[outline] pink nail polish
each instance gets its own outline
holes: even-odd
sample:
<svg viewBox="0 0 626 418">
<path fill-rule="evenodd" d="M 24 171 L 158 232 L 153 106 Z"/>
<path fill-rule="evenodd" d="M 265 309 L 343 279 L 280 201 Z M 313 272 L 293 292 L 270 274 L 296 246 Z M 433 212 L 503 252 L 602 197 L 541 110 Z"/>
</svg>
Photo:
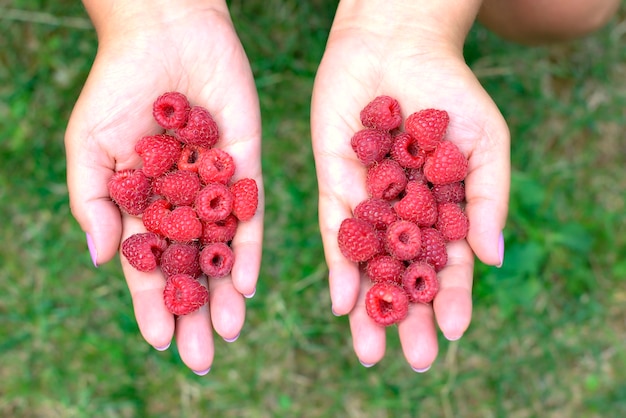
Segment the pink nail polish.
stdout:
<svg viewBox="0 0 626 418">
<path fill-rule="evenodd" d="M 97 256 L 98 256 L 94 241 L 89 233 L 86 233 L 86 239 L 89 251 L 93 265 L 97 268 L 98 266 L 97 260 Z"/>
<path fill-rule="evenodd" d="M 504 261 L 504 257 L 505 245 L 503 233 L 501 232 L 499 237 L 498 248 L 500 263 L 495 267 L 499 267 L 498 268 L 502 267 Z"/>
</svg>

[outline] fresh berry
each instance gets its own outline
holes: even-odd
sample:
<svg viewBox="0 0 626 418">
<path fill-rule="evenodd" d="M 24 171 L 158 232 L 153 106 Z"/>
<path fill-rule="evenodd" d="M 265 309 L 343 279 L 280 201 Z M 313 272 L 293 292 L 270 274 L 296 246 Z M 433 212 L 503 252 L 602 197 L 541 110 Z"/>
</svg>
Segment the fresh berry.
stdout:
<svg viewBox="0 0 626 418">
<path fill-rule="evenodd" d="M 182 170 L 197 172 L 198 170 L 200 157 L 209 149 L 205 148 L 195 145 L 185 145 L 182 149 L 177 164 L 177 169 Z"/>
<path fill-rule="evenodd" d="M 181 152 L 181 144 L 175 137 L 165 134 L 155 135 L 142 137 L 135 145 L 135 151 L 143 160 L 143 171 L 146 176 L 151 177 L 157 177 L 161 176 L 171 169 L 178 160 Z"/>
<path fill-rule="evenodd" d="M 399 164 L 393 160 L 389 159 L 383 159 L 380 163 L 371 165 L 367 171 L 366 184 L 367 191 L 371 197 L 387 200 L 391 200 L 397 197 L 405 188 L 407 184 L 407 180 L 405 172 Z"/>
<path fill-rule="evenodd" d="M 149 272 L 155 270 L 159 264 L 162 255 L 168 245 L 165 239 L 154 233 L 147 232 L 145 233 L 139 233 L 132 235 L 124 240 L 121 247 L 122 255 L 126 258 L 130 265 L 139 271 L 144 272 Z"/>
<path fill-rule="evenodd" d="M 464 180 L 467 174 L 468 166 L 468 160 L 454 143 L 447 141 L 442 141 L 432 153 L 427 156 L 423 168 L 426 179 L 434 185 L 458 182 Z"/>
<path fill-rule="evenodd" d="M 437 217 L 437 208 L 436 203 L 428 185 L 418 182 L 408 182 L 405 195 L 394 205 L 394 209 L 400 218 L 415 223 L 421 227 L 430 226 L 435 224 Z"/>
<path fill-rule="evenodd" d="M 219 183 L 208 183 L 197 195 L 194 206 L 200 219 L 206 222 L 216 222 L 225 219 L 232 211 L 233 201 L 233 197 L 229 189 L 226 185 Z"/>
<path fill-rule="evenodd" d="M 230 213 L 224 220 L 213 222 L 208 222 L 202 221 L 203 227 L 203 231 L 200 240 L 201 244 L 205 245 L 216 242 L 229 242 L 234 238 L 238 225 L 238 221 L 237 217 Z"/>
<path fill-rule="evenodd" d="M 419 254 L 421 250 L 421 234 L 420 227 L 415 223 L 404 220 L 398 220 L 389 226 L 386 232 L 385 239 L 385 245 L 389 254 L 400 260 L 410 260 L 416 258 Z"/>
<path fill-rule="evenodd" d="M 220 242 L 206 245 L 201 251 L 199 260 L 201 269 L 209 278 L 219 278 L 227 276 L 231 272 L 234 262 L 234 254 L 231 248 L 227 244 Z"/>
<path fill-rule="evenodd" d="M 353 214 L 356 219 L 363 220 L 373 225 L 377 229 L 382 230 L 386 230 L 388 226 L 397 220 L 397 215 L 388 201 L 376 198 L 369 198 L 359 203 L 355 208 Z"/>
<path fill-rule="evenodd" d="M 440 203 L 438 206 L 438 218 L 435 226 L 441 233 L 446 240 L 453 241 L 464 239 L 467 235 L 469 227 L 469 221 L 461 206 L 455 203 Z"/>
<path fill-rule="evenodd" d="M 381 241 L 373 225 L 367 222 L 353 218 L 347 218 L 342 221 L 338 233 L 338 242 L 339 248 L 343 255 L 349 260 L 355 262 L 361 262 L 369 260 L 381 251 L 382 247 Z"/>
<path fill-rule="evenodd" d="M 180 141 L 186 144 L 209 148 L 216 144 L 219 138 L 219 132 L 217 124 L 208 110 L 199 106 L 193 106 L 190 110 L 187 122 L 184 126 L 177 129 L 176 132 Z"/>
<path fill-rule="evenodd" d="M 248 178 L 244 178 L 237 181 L 230 186 L 230 191 L 233 197 L 232 212 L 240 221 L 246 221 L 251 219 L 256 212 L 258 204 L 258 188 L 255 180 Z"/>
<path fill-rule="evenodd" d="M 163 253 L 161 259 L 161 268 L 166 278 L 178 274 L 186 274 L 197 278 L 201 273 L 199 261 L 199 250 L 196 245 L 183 243 L 171 243 Z"/>
<path fill-rule="evenodd" d="M 404 263 L 396 258 L 389 255 L 379 255 L 366 262 L 366 273 L 372 282 L 388 282 L 400 285 L 401 283 L 401 277 L 405 267 Z"/>
<path fill-rule="evenodd" d="M 109 194 L 112 199 L 122 210 L 131 215 L 141 215 L 149 203 L 149 198 L 151 194 L 151 180 L 140 170 L 130 169 L 126 169 L 114 173 L 108 183 Z"/>
<path fill-rule="evenodd" d="M 422 261 L 427 263 L 434 267 L 436 272 L 438 272 L 445 267 L 448 261 L 446 242 L 441 232 L 434 228 L 422 228 L 421 233 L 422 247 L 419 256 L 413 261 Z"/>
<path fill-rule="evenodd" d="M 375 129 L 390 131 L 400 126 L 402 122 L 401 110 L 399 102 L 395 99 L 391 97 L 383 95 L 377 97 L 365 106 L 360 113 L 360 119 L 364 127 Z"/>
<path fill-rule="evenodd" d="M 390 132 L 372 129 L 363 129 L 363 130 L 356 132 L 351 139 L 351 145 L 361 163 L 367 166 L 383 160 L 390 150 L 392 145 L 392 137 Z"/>
<path fill-rule="evenodd" d="M 420 149 L 417 143 L 417 140 L 409 134 L 405 132 L 401 132 L 396 135 L 390 152 L 391 158 L 398 162 L 403 168 L 417 169 L 421 168 L 424 164 L 426 153 Z"/>
<path fill-rule="evenodd" d="M 161 228 L 163 220 L 169 215 L 172 207 L 168 201 L 164 199 L 157 199 L 150 204 L 145 210 L 142 215 L 142 220 L 145 227 L 149 232 L 153 232 L 161 235 L 165 235 Z"/>
<path fill-rule="evenodd" d="M 197 279 L 190 275 L 182 274 L 176 274 L 167 279 L 163 293 L 164 302 L 166 307 L 172 314 L 180 316 L 189 314 L 197 310 L 209 301 L 209 293 L 206 287 L 201 284 Z"/>
<path fill-rule="evenodd" d="M 446 111 L 434 109 L 424 109 L 408 116 L 405 121 L 405 130 L 417 140 L 419 148 L 426 152 L 434 150 L 442 140 L 446 132 L 449 122 L 449 117 Z"/>
<path fill-rule="evenodd" d="M 232 156 L 225 151 L 217 148 L 213 148 L 207 150 L 200 155 L 198 162 L 198 173 L 204 184 L 213 183 L 219 183 L 228 184 L 235 171 L 235 164 Z"/>
<path fill-rule="evenodd" d="M 200 180 L 197 174 L 191 171 L 181 170 L 177 170 L 168 173 L 155 180 L 153 184 L 153 188 L 155 193 L 163 197 L 176 206 L 188 206 L 192 204 L 202 187 Z"/>
<path fill-rule="evenodd" d="M 438 203 L 450 202 L 451 203 L 462 203 L 465 199 L 465 189 L 464 182 L 453 182 L 455 183 L 450 183 L 438 185 L 433 185 L 431 190 L 435 199 Z"/>
<path fill-rule="evenodd" d="M 402 276 L 402 286 L 407 294 L 411 302 L 420 303 L 428 303 L 433 300 L 439 289 L 439 282 L 434 268 L 426 262 L 412 262 L 405 270 Z"/>
<path fill-rule="evenodd" d="M 407 169 L 406 172 L 408 182 L 414 182 L 427 183 L 427 181 L 423 173 L 423 168 L 418 168 L 420 169 Z"/>
<path fill-rule="evenodd" d="M 166 237 L 173 241 L 182 242 L 190 242 L 200 238 L 202 234 L 202 224 L 193 208 L 189 206 L 179 206 L 170 212 L 163 220 L 161 225 L 161 229 Z"/>
<path fill-rule="evenodd" d="M 382 326 L 388 326 L 400 322 L 405 319 L 408 313 L 409 300 L 407 295 L 403 289 L 399 286 L 391 283 L 383 282 L 377 282 L 367 292 L 365 298 L 365 305 L 367 314 L 378 324 Z"/>
<path fill-rule="evenodd" d="M 190 110 L 190 105 L 185 95 L 178 92 L 167 92 L 158 97 L 153 104 L 153 116 L 159 125 L 165 129 L 178 129 L 182 127 L 186 124 Z"/>
</svg>

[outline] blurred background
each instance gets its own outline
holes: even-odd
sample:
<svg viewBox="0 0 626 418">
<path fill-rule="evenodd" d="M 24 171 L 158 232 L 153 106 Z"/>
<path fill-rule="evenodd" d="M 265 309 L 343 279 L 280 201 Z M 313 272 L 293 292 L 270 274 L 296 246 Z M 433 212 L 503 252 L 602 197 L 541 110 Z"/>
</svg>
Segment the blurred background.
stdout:
<svg viewBox="0 0 626 418">
<path fill-rule="evenodd" d="M 626 143 L 626 14 L 623 10 L 606 28 L 581 41 L 533 49 L 504 42 L 477 25 L 466 42 L 466 60 L 507 118 L 512 134 L 512 190 L 503 269 L 476 266 L 473 325 L 457 343 L 440 339 L 440 356 L 427 374 L 415 374 L 403 359 L 396 333 L 390 328 L 386 358 L 371 369 L 362 367 L 353 353 L 347 319 L 331 315 L 326 269 L 317 223 L 317 188 L 310 142 L 309 119 L 310 91 L 337 3 L 329 0 L 229 1 L 234 21 L 253 66 L 261 101 L 264 128 L 263 159 L 267 198 L 264 258 L 257 295 L 248 302 L 247 320 L 240 339 L 230 345 L 218 338 L 214 365 L 208 376 L 197 377 L 181 363 L 174 343 L 168 351 L 156 352 L 140 337 L 118 259 L 96 269 L 91 264 L 84 236 L 68 209 L 63 138 L 68 117 L 95 56 L 97 41 L 80 1 L 0 1 L 0 221 L 0 417 L 288 417 L 400 417 L 423 416 L 460 417 L 593 417 L 626 416 Z"/>
</svg>

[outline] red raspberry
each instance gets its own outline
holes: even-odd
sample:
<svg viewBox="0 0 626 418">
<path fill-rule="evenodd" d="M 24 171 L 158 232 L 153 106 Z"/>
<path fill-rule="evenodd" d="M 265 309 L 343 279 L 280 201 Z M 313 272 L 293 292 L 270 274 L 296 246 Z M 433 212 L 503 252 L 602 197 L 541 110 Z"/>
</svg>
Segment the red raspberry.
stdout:
<svg viewBox="0 0 626 418">
<path fill-rule="evenodd" d="M 209 293 L 206 287 L 192 276 L 184 274 L 176 274 L 167 279 L 163 293 L 164 302 L 166 307 L 172 314 L 180 316 L 189 314 L 197 310 L 209 301 Z"/>
<path fill-rule="evenodd" d="M 215 222 L 202 222 L 203 226 L 203 232 L 200 238 L 201 244 L 206 245 L 215 242 L 230 242 L 235 236 L 238 224 L 238 219 L 232 213 L 223 220 Z"/>
<path fill-rule="evenodd" d="M 438 203 L 448 202 L 455 203 L 460 203 L 465 201 L 465 189 L 464 182 L 453 182 L 455 183 L 450 183 L 438 185 L 433 185 L 431 190 L 435 199 Z"/>
<path fill-rule="evenodd" d="M 161 228 L 163 220 L 170 214 L 171 205 L 166 199 L 157 199 L 150 204 L 145 210 L 142 215 L 142 220 L 144 225 L 149 232 L 153 232 L 165 236 Z"/>
<path fill-rule="evenodd" d="M 189 206 L 179 206 L 170 212 L 170 214 L 165 217 L 161 225 L 161 229 L 166 237 L 173 241 L 182 242 L 190 242 L 199 238 L 202 234 L 202 225 L 194 209 Z"/>
<path fill-rule="evenodd" d="M 383 159 L 380 163 L 370 166 L 367 173 L 366 182 L 366 187 L 368 192 L 371 197 L 387 200 L 391 200 L 397 197 L 405 188 L 407 184 L 407 180 L 405 172 L 399 164 L 393 160 L 389 159 Z"/>
<path fill-rule="evenodd" d="M 114 173 L 108 183 L 109 194 L 112 199 L 122 210 L 131 215 L 141 215 L 149 203 L 149 198 L 151 194 L 151 183 L 149 178 L 144 174 L 142 170 L 126 169 Z"/>
<path fill-rule="evenodd" d="M 338 242 L 339 248 L 344 256 L 349 260 L 355 262 L 361 262 L 369 260 L 382 250 L 382 246 L 381 241 L 373 225 L 367 222 L 353 218 L 347 218 L 342 221 L 338 233 Z"/>
<path fill-rule="evenodd" d="M 394 209 L 400 218 L 415 223 L 421 227 L 434 225 L 437 218 L 437 206 L 431 191 L 427 185 L 423 183 L 412 181 L 407 184 L 405 196 L 394 205 Z"/>
<path fill-rule="evenodd" d="M 407 169 L 406 171 L 407 179 L 410 183 L 411 182 L 413 181 L 423 183 L 427 183 L 427 181 L 423 173 L 423 168 L 418 168 L 420 169 Z"/>
<path fill-rule="evenodd" d="M 422 228 L 421 233 L 422 246 L 420 254 L 414 261 L 422 261 L 427 263 L 434 267 L 437 272 L 444 268 L 447 264 L 448 258 L 445 239 L 437 229 L 433 228 Z"/>
<path fill-rule="evenodd" d="M 193 106 L 190 110 L 187 122 L 185 126 L 176 129 L 176 133 L 180 141 L 186 144 L 209 148 L 216 144 L 219 138 L 219 130 L 217 124 L 208 110 L 199 106 Z"/>
<path fill-rule="evenodd" d="M 200 253 L 200 266 L 202 271 L 210 278 L 221 278 L 230 274 L 234 261 L 234 254 L 231 248 L 227 244 L 220 242 L 210 244 L 204 247 Z"/>
<path fill-rule="evenodd" d="M 372 129 L 363 129 L 363 130 L 356 132 L 351 139 L 351 145 L 361 163 L 368 166 L 376 162 L 383 160 L 390 150 L 392 145 L 392 137 L 390 132 Z"/>
<path fill-rule="evenodd" d="M 388 201 L 382 199 L 370 198 L 359 203 L 355 208 L 353 214 L 356 219 L 363 220 L 373 225 L 377 229 L 382 230 L 386 230 L 388 226 L 397 220 L 397 215 Z"/>
<path fill-rule="evenodd" d="M 403 220 L 398 220 L 389 226 L 386 232 L 385 238 L 385 245 L 389 254 L 400 260 L 410 260 L 416 258 L 419 254 L 421 250 L 421 233 L 420 228 L 417 224 Z"/>
<path fill-rule="evenodd" d="M 166 174 L 156 179 L 153 185 L 154 192 L 163 197 L 176 206 L 188 206 L 192 204 L 202 187 L 200 180 L 197 174 L 191 171 L 177 170 Z"/>
<path fill-rule="evenodd" d="M 420 303 L 428 303 L 432 301 L 438 292 L 439 288 L 439 282 L 434 268 L 426 262 L 413 262 L 405 270 L 402 276 L 402 286 L 407 294 L 411 302 Z"/>
<path fill-rule="evenodd" d="M 124 240 L 121 247 L 122 254 L 128 261 L 130 265 L 139 271 L 148 272 L 155 270 L 159 264 L 162 254 L 166 249 L 168 244 L 165 239 L 154 233 L 147 232 L 132 235 Z"/>
<path fill-rule="evenodd" d="M 367 314 L 378 324 L 382 326 L 388 326 L 400 322 L 405 319 L 408 313 L 408 308 L 409 302 L 408 297 L 404 290 L 399 286 L 391 283 L 379 282 L 373 285 L 367 292 L 365 298 L 365 305 Z"/>
<path fill-rule="evenodd" d="M 195 145 L 185 145 L 182 149 L 177 164 L 178 170 L 183 170 L 196 172 L 198 171 L 199 161 L 200 157 L 209 149 L 205 148 Z"/>
<path fill-rule="evenodd" d="M 366 273 L 372 282 L 387 282 L 399 285 L 401 284 L 401 277 L 405 267 L 403 262 L 389 255 L 379 255 L 366 262 Z"/>
<path fill-rule="evenodd" d="M 447 141 L 442 141 L 432 153 L 427 156 L 424 165 L 424 173 L 427 180 L 433 184 L 442 184 L 458 182 L 464 180 L 467 174 L 468 166 L 468 160 L 454 143 Z"/>
<path fill-rule="evenodd" d="M 143 171 L 146 176 L 151 177 L 158 177 L 164 174 L 172 168 L 179 158 L 181 151 L 181 146 L 179 141 L 173 136 L 162 134 L 142 137 L 135 145 L 135 151 L 143 160 Z"/>
<path fill-rule="evenodd" d="M 212 183 L 219 183 L 228 184 L 235 171 L 235 164 L 231 155 L 220 149 L 216 148 L 212 148 L 201 154 L 198 161 L 198 173 L 200 177 L 205 184 Z"/>
<path fill-rule="evenodd" d="M 153 115 L 158 124 L 165 129 L 178 129 L 182 127 L 186 124 L 190 110 L 190 105 L 185 95 L 178 92 L 167 92 L 158 97 L 153 104 Z"/>
<path fill-rule="evenodd" d="M 161 259 L 161 268 L 166 278 L 178 274 L 186 274 L 197 278 L 201 273 L 199 261 L 199 250 L 196 245 L 181 243 L 171 243 L 163 253 Z"/>
<path fill-rule="evenodd" d="M 230 186 L 230 191 L 233 197 L 232 212 L 240 221 L 246 221 L 252 218 L 256 212 L 258 204 L 258 188 L 255 180 L 248 178 L 244 178 L 237 181 Z"/>
<path fill-rule="evenodd" d="M 419 148 L 426 152 L 434 150 L 442 140 L 446 132 L 449 121 L 448 112 L 435 109 L 424 109 L 408 116 L 405 121 L 405 130 L 417 140 Z"/>
<path fill-rule="evenodd" d="M 360 113 L 360 119 L 364 127 L 375 129 L 389 131 L 399 127 L 402 122 L 401 110 L 399 102 L 395 99 L 391 97 L 383 95 L 377 97 L 365 106 Z"/>
<path fill-rule="evenodd" d="M 206 222 L 216 222 L 224 219 L 231 213 L 233 205 L 233 197 L 229 189 L 226 185 L 219 183 L 208 183 L 197 195 L 194 206 L 200 219 Z"/>
<path fill-rule="evenodd" d="M 461 207 L 455 203 L 442 203 L 438 205 L 438 218 L 435 226 L 441 233 L 446 240 L 453 241 L 464 239 L 467 235 L 469 227 L 469 220 Z"/>
<path fill-rule="evenodd" d="M 419 148 L 416 139 L 406 132 L 401 132 L 394 137 L 394 141 L 391 150 L 390 149 L 391 158 L 398 162 L 404 168 L 418 169 L 423 166 L 425 159 L 426 153 Z"/>
</svg>

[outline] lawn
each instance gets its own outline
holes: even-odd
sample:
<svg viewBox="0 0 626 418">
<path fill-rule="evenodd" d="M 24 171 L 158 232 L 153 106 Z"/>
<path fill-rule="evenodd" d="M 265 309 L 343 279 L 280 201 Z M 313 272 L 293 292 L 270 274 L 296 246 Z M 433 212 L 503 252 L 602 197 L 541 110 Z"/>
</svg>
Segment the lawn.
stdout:
<svg viewBox="0 0 626 418">
<path fill-rule="evenodd" d="M 471 32 L 464 51 L 469 64 L 508 120 L 512 138 L 512 186 L 510 211 L 506 231 L 506 260 L 501 270 L 476 264 L 473 323 L 464 337 L 455 343 L 440 339 L 440 355 L 430 371 L 416 375 L 404 361 L 396 334 L 390 330 L 386 359 L 368 370 L 360 365 L 352 350 L 348 321 L 331 315 L 326 269 L 317 223 L 317 187 L 310 143 L 309 116 L 310 92 L 337 2 L 328 1 L 230 1 L 232 15 L 253 66 L 262 108 L 264 135 L 263 159 L 267 199 L 263 266 L 256 296 L 247 302 L 248 316 L 241 337 L 235 343 L 217 342 L 214 366 L 208 375 L 198 378 L 183 365 L 174 347 L 159 353 L 141 339 L 118 259 L 96 269 L 91 264 L 84 236 L 68 209 L 63 138 L 68 117 L 95 56 L 97 40 L 80 2 L 0 1 L 0 215 L 3 223 L 0 255 L 0 416 L 7 417 L 363 417 L 626 417 L 626 140 L 626 12 L 592 37 L 566 44 L 531 48 L 504 42 L 477 25 Z"/>
</svg>

